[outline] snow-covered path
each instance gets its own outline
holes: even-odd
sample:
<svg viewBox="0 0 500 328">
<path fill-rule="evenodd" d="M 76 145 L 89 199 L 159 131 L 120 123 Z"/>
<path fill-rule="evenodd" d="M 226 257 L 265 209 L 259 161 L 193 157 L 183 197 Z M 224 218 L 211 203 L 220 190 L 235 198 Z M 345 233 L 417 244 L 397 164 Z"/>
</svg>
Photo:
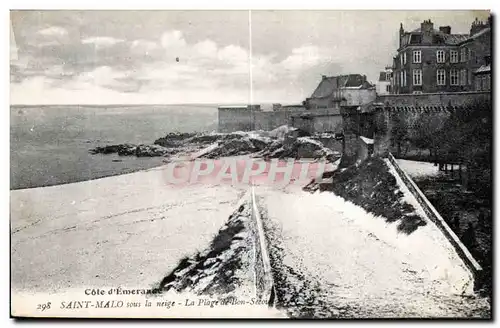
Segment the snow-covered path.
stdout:
<svg viewBox="0 0 500 328">
<path fill-rule="evenodd" d="M 282 300 L 292 316 L 392 317 L 444 317 L 468 316 L 481 305 L 474 300 L 458 295 L 464 292 L 469 295 L 472 286 L 470 274 L 451 249 L 444 238 L 439 238 L 435 225 L 429 224 L 410 235 L 398 233 L 396 227 L 331 193 L 320 193 L 312 194 L 297 190 L 285 192 L 261 188 L 258 193 L 274 258 L 274 264 Z"/>
</svg>

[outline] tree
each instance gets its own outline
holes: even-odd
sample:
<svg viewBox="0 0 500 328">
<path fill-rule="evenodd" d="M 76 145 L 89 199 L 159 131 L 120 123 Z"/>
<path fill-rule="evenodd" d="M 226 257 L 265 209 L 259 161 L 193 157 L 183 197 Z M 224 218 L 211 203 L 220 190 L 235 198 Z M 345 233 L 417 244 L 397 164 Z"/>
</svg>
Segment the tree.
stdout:
<svg viewBox="0 0 500 328">
<path fill-rule="evenodd" d="M 397 147 L 397 152 L 396 150 L 397 157 L 401 156 L 401 148 L 403 143 L 407 140 L 408 130 L 408 123 L 404 113 L 400 112 L 391 114 L 392 124 L 392 132 L 391 130 L 393 144 Z"/>
<path fill-rule="evenodd" d="M 435 159 L 437 155 L 436 153 L 440 143 L 440 137 L 439 132 L 443 125 L 443 120 L 440 116 L 431 114 L 432 115 L 425 114 L 421 114 L 418 118 L 413 127 L 411 141 L 414 146 L 420 149 L 424 149 L 429 151 L 429 155 L 431 159 Z"/>
</svg>

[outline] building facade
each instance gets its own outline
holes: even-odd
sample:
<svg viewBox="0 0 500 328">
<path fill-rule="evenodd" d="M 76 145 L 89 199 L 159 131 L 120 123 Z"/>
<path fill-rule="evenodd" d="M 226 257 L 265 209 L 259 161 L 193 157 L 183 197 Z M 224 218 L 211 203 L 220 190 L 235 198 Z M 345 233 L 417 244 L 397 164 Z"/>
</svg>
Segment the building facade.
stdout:
<svg viewBox="0 0 500 328">
<path fill-rule="evenodd" d="M 477 78 L 481 81 L 481 91 L 487 87 L 486 71 L 491 59 L 491 19 L 485 23 L 476 20 L 472 24 L 470 34 L 451 34 L 451 26 L 441 26 L 438 31 L 434 29 L 434 24 L 429 20 L 422 22 L 421 27 L 410 32 L 405 32 L 401 23 L 399 34 L 399 47 L 396 55 L 393 59 L 393 86 L 392 93 L 400 94 L 474 91 L 478 89 Z"/>
<path fill-rule="evenodd" d="M 392 67 L 387 67 L 386 66 L 385 71 L 380 72 L 379 78 L 377 82 L 375 83 L 376 87 L 376 93 L 377 95 L 381 95 L 390 94 L 392 91 L 393 86 L 392 79 Z"/>
<path fill-rule="evenodd" d="M 340 109 L 341 106 L 353 106 L 366 104 L 375 100 L 376 96 L 376 91 L 374 86 L 366 80 L 366 75 L 356 74 L 349 74 L 329 77 L 323 76 L 319 84 L 311 96 L 305 100 L 304 104 L 307 109 L 319 109 L 323 108 Z"/>
</svg>

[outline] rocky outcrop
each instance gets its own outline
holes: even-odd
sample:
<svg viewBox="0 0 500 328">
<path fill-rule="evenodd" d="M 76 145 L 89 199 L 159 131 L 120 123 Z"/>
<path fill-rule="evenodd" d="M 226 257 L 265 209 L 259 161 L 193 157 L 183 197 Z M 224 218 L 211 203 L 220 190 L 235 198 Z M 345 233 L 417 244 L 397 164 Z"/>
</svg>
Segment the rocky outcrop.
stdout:
<svg viewBox="0 0 500 328">
<path fill-rule="evenodd" d="M 95 148 L 89 150 L 90 153 L 95 154 L 110 154 L 117 153 L 121 155 L 128 155 L 134 153 L 137 146 L 132 144 L 117 144 L 115 145 L 99 146 Z"/>
<path fill-rule="evenodd" d="M 185 144 L 187 140 L 196 136 L 198 134 L 194 133 L 185 133 L 173 132 L 168 134 L 164 137 L 158 139 L 154 141 L 154 144 L 157 145 L 169 148 L 172 147 L 180 147 Z"/>
<path fill-rule="evenodd" d="M 325 147 L 321 141 L 307 135 L 307 133 L 299 129 L 283 126 L 270 132 L 260 131 L 224 133 L 170 133 L 165 136 L 154 141 L 153 145 L 143 145 L 124 144 L 103 146 L 95 148 L 89 151 L 94 154 L 109 154 L 116 153 L 121 156 L 131 156 L 146 157 L 165 156 L 182 152 L 196 152 L 201 149 L 211 149 L 199 157 L 215 159 L 223 157 L 253 154 L 254 157 L 262 157 L 266 159 L 275 158 L 325 158 L 332 163 L 339 158 L 340 154 Z"/>
<path fill-rule="evenodd" d="M 211 151 L 201 156 L 207 158 L 216 158 L 248 154 L 253 153 L 257 151 L 257 149 L 251 141 L 247 138 L 243 139 L 237 139 L 227 140 Z"/>
<path fill-rule="evenodd" d="M 163 156 L 174 153 L 171 149 L 163 147 L 159 145 L 141 145 L 137 146 L 135 155 L 138 157 L 150 157 Z"/>
<path fill-rule="evenodd" d="M 309 137 L 300 137 L 296 138 L 289 135 L 285 137 L 284 142 L 276 141 L 270 144 L 267 148 L 262 151 L 260 155 L 266 159 L 275 158 L 293 158 L 297 159 L 302 158 L 312 158 L 317 159 L 324 158 L 329 161 L 334 162 L 342 155 L 327 148 L 320 142 Z"/>
<path fill-rule="evenodd" d="M 112 154 L 116 153 L 120 156 L 126 156 L 149 157 L 157 157 L 172 154 L 174 150 L 157 145 L 144 145 L 122 144 L 113 145 L 101 146 L 91 149 L 89 153 L 96 154 Z"/>
</svg>

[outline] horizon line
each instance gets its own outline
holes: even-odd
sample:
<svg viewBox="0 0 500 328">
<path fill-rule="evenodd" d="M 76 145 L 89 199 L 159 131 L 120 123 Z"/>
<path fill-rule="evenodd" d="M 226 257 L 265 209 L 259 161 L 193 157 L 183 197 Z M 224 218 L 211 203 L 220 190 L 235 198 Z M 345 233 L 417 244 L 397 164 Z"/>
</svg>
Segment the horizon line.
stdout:
<svg viewBox="0 0 500 328">
<path fill-rule="evenodd" d="M 9 106 L 70 106 L 161 106 L 184 105 L 244 105 L 250 105 L 250 103 L 240 102 L 224 102 L 218 103 L 206 102 L 201 102 L 199 103 L 139 103 L 135 103 L 131 104 L 123 103 L 101 104 L 56 104 L 58 103 L 50 104 L 9 104 Z M 258 103 L 263 104 L 274 104 L 278 103 L 288 105 L 293 105 L 297 104 L 298 106 L 302 102 L 291 102 L 269 101 L 264 101 Z"/>
</svg>

